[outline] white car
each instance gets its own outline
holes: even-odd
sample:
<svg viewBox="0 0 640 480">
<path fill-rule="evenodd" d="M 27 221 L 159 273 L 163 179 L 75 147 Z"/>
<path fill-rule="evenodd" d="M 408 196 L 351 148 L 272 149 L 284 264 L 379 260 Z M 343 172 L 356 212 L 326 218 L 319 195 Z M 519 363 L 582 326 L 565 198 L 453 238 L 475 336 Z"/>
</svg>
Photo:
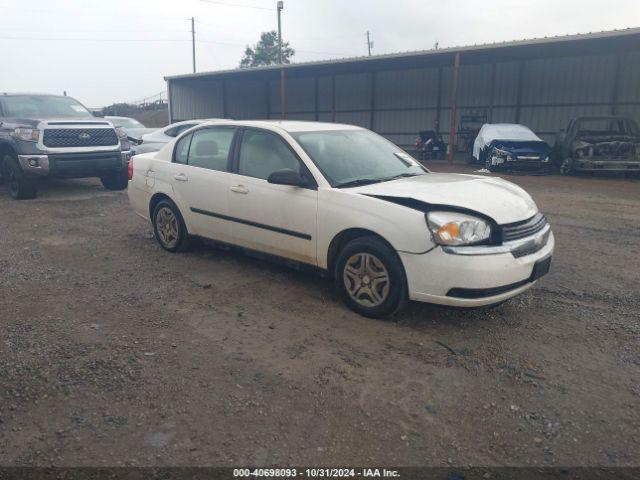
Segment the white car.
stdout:
<svg viewBox="0 0 640 480">
<path fill-rule="evenodd" d="M 497 304 L 528 289 L 549 270 L 555 240 L 547 221 L 529 195 L 520 187 L 501 179 L 468 175 L 431 173 L 401 149 L 375 133 L 360 127 L 327 123 L 284 121 L 226 121 L 202 124 L 178 137 L 157 153 L 137 155 L 129 165 L 129 200 L 136 213 L 152 222 L 157 241 L 163 249 L 173 252 L 187 248 L 190 236 L 203 237 L 311 265 L 333 277 L 347 305 L 360 314 L 373 317 L 389 315 L 402 307 L 408 299 L 452 306 L 477 306 Z"/>
<path fill-rule="evenodd" d="M 142 153 L 155 152 L 159 150 L 183 132 L 203 122 L 205 120 L 190 120 L 186 121 L 176 122 L 165 127 L 143 135 L 141 137 L 142 143 L 133 147 L 134 153 L 138 154 Z"/>
</svg>

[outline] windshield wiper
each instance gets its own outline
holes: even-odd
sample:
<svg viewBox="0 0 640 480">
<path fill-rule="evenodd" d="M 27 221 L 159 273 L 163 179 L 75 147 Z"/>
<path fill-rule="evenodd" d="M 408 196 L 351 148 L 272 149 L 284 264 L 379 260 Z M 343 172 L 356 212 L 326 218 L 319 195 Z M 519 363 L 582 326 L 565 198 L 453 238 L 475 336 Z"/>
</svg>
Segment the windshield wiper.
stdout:
<svg viewBox="0 0 640 480">
<path fill-rule="evenodd" d="M 342 183 L 335 186 L 338 188 L 345 188 L 366 185 L 370 184 L 377 183 L 385 182 L 401 178 L 412 177 L 424 174 L 420 173 L 406 173 L 406 172 L 391 177 L 387 177 L 379 178 L 375 179 L 369 178 L 358 179 Z"/>
<path fill-rule="evenodd" d="M 336 187 L 339 188 L 345 188 L 358 186 L 371 184 L 380 182 L 386 179 L 381 179 L 363 178 L 337 184 Z"/>
</svg>

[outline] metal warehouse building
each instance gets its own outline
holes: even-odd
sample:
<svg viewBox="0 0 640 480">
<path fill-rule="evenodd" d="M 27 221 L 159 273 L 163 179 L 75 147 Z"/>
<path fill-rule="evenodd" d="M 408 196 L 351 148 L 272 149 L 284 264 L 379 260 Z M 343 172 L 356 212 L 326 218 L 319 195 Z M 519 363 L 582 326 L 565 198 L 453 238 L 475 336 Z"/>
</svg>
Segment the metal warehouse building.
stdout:
<svg viewBox="0 0 640 480">
<path fill-rule="evenodd" d="M 471 132 L 484 122 L 522 123 L 533 129 L 545 140 L 552 141 L 557 131 L 565 126 L 570 118 L 581 115 L 624 114 L 640 120 L 640 28 L 625 30 L 414 52 L 285 65 L 285 118 L 290 119 L 328 121 L 361 125 L 378 132 L 400 145 L 411 145 L 418 131 L 438 128 L 448 143 L 450 129 L 454 127 L 456 144 L 460 150 Z M 282 118 L 280 95 L 280 66 L 210 72 L 167 77 L 171 121 L 217 117 L 240 119 Z M 452 111 L 456 113 L 452 123 Z"/>
</svg>

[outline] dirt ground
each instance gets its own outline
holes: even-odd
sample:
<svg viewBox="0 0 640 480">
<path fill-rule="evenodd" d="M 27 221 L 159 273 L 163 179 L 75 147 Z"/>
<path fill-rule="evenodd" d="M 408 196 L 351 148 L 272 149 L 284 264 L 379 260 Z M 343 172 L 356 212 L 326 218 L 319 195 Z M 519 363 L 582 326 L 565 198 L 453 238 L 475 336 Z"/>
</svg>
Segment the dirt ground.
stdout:
<svg viewBox="0 0 640 480">
<path fill-rule="evenodd" d="M 621 178 L 505 176 L 527 189 L 550 219 L 558 243 L 551 273 L 525 294 L 493 310 L 459 310 L 416 304 L 390 321 L 363 319 L 342 306 L 329 281 L 237 253 L 203 245 L 186 254 L 167 254 L 155 245 L 149 225 L 132 213 L 125 193 L 106 192 L 96 180 L 53 181 L 43 185 L 38 200 L 15 202 L 0 188 L 0 465 L 112 466 L 117 465 L 392 465 L 396 466 L 539 465 L 640 466 L 640 181 Z M 467 166 L 450 167 L 443 163 L 431 167 L 436 171 L 471 171 Z"/>
</svg>

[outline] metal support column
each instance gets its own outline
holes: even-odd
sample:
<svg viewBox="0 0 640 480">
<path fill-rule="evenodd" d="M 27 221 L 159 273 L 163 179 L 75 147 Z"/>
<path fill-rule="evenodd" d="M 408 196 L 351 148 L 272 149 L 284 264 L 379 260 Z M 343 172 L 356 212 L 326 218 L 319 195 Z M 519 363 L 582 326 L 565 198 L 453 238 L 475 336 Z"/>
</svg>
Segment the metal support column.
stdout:
<svg viewBox="0 0 640 480">
<path fill-rule="evenodd" d="M 517 92 L 516 107 L 515 124 L 520 123 L 521 113 L 522 96 L 524 76 L 524 70 L 525 64 L 524 60 L 520 60 L 519 65 L 517 83 Z"/>
<path fill-rule="evenodd" d="M 319 78 L 316 76 L 314 76 L 314 117 L 315 121 L 319 121 Z"/>
<path fill-rule="evenodd" d="M 376 77 L 375 72 L 371 72 L 370 77 L 370 121 L 369 126 L 370 130 L 374 131 L 375 107 L 375 99 Z"/>
<path fill-rule="evenodd" d="M 621 73 L 622 59 L 622 54 L 617 52 L 615 59 L 615 65 L 613 81 L 611 96 L 611 114 L 616 115 L 617 111 L 617 107 L 619 92 L 619 86 Z"/>
<path fill-rule="evenodd" d="M 335 124 L 336 118 L 336 83 L 335 74 L 331 77 L 332 79 L 331 108 L 332 120 Z"/>
<path fill-rule="evenodd" d="M 449 152 L 448 159 L 449 163 L 453 163 L 455 144 L 456 118 L 457 112 L 457 96 L 458 78 L 460 63 L 460 54 L 459 52 L 455 54 L 452 76 L 452 91 L 451 104 L 450 139 Z"/>
<path fill-rule="evenodd" d="M 227 99 L 226 84 L 226 80 L 222 79 L 222 116 L 223 118 L 227 118 Z"/>
</svg>

